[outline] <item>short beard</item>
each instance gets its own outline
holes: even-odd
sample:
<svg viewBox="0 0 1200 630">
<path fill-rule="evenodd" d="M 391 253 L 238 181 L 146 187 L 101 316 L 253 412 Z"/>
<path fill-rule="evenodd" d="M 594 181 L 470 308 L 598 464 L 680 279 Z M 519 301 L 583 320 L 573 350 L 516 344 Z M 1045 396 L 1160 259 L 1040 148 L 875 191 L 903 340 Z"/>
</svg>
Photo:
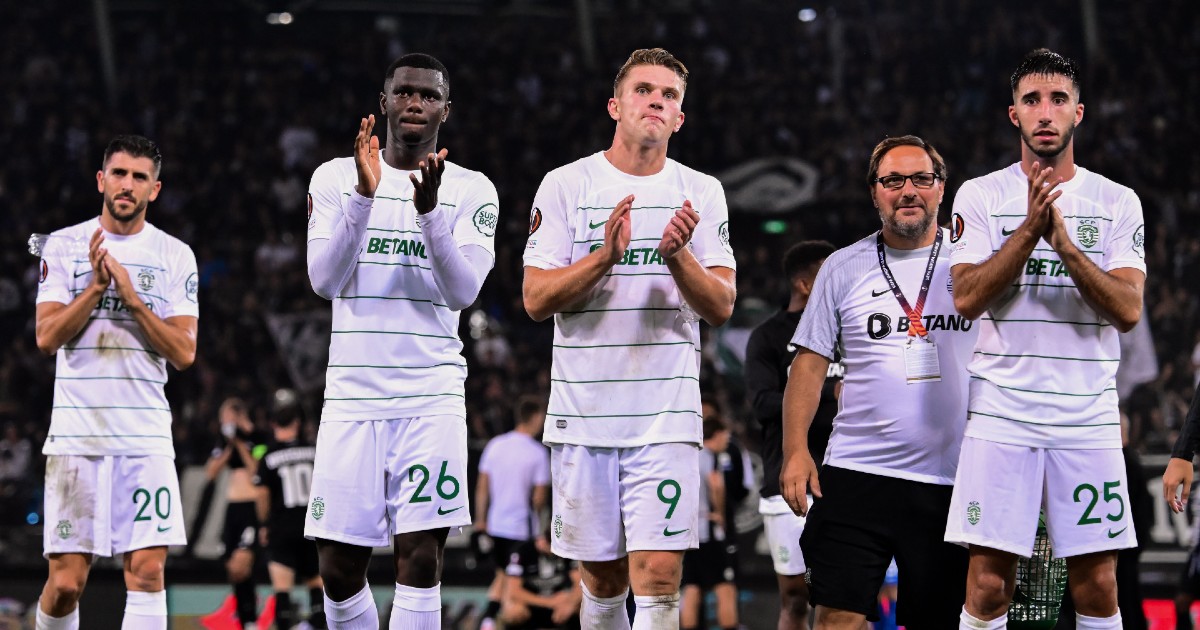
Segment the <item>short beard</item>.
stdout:
<svg viewBox="0 0 1200 630">
<path fill-rule="evenodd" d="M 905 240 L 917 240 L 926 235 L 935 218 L 936 214 L 931 214 L 927 210 L 920 220 L 914 223 L 897 221 L 895 213 L 885 221 L 886 227 L 895 235 Z"/>
<path fill-rule="evenodd" d="M 135 221 L 138 217 L 142 215 L 148 204 L 147 200 L 136 205 L 131 213 L 124 215 L 118 214 L 115 203 L 115 199 L 109 198 L 105 198 L 105 204 L 109 213 L 114 219 L 123 223 L 127 223 Z"/>
<path fill-rule="evenodd" d="M 1033 137 L 1027 134 L 1023 128 L 1021 130 L 1022 139 L 1028 148 L 1040 158 L 1054 158 L 1061 154 L 1065 149 L 1071 143 L 1075 129 L 1075 125 L 1071 124 L 1065 131 L 1063 135 L 1061 144 L 1055 148 L 1043 149 L 1036 148 L 1033 142 Z"/>
</svg>

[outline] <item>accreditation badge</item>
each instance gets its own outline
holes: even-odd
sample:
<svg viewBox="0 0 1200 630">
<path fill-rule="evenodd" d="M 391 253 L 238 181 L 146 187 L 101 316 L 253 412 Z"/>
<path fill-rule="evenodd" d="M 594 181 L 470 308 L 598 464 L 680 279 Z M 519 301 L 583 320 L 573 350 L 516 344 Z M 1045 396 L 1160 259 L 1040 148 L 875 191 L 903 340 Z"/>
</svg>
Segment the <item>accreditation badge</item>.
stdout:
<svg viewBox="0 0 1200 630">
<path fill-rule="evenodd" d="M 940 365 L 936 345 L 930 336 L 910 338 L 904 346 L 903 352 L 907 383 L 909 384 L 940 381 Z"/>
</svg>

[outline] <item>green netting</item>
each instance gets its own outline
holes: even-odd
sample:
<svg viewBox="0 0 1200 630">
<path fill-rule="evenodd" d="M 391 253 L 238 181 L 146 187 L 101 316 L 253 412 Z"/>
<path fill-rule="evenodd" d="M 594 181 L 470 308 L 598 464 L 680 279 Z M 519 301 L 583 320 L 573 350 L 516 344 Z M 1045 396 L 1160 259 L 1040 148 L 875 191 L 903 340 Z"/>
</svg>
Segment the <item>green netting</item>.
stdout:
<svg viewBox="0 0 1200 630">
<path fill-rule="evenodd" d="M 1049 629 L 1056 625 L 1067 580 L 1066 564 L 1064 560 L 1052 558 L 1051 549 L 1044 525 L 1040 521 L 1031 558 L 1019 558 L 1016 589 L 1008 614 L 1008 627 L 1013 630 Z"/>
</svg>

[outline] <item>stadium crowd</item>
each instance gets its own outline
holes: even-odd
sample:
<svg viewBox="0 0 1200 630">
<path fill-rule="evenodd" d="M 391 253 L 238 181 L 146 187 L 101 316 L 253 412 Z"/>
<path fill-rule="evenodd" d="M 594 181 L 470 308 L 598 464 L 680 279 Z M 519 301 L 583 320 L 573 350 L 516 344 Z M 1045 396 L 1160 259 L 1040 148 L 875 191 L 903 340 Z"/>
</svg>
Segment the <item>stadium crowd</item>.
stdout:
<svg viewBox="0 0 1200 630">
<path fill-rule="evenodd" d="M 23 524 L 40 497 L 41 445 L 49 423 L 54 367 L 32 342 L 38 262 L 26 252 L 25 238 L 85 219 L 98 211 L 92 183 L 105 143 L 115 133 L 136 132 L 157 140 L 164 154 L 163 190 L 148 219 L 193 246 L 200 267 L 200 341 L 195 366 L 170 378 L 178 467 L 203 464 L 218 434 L 217 406 L 230 394 L 249 400 L 265 423 L 268 394 L 285 385 L 303 389 L 312 433 L 322 391 L 297 364 L 312 349 L 273 336 L 270 321 L 319 321 L 330 309 L 310 288 L 305 271 L 305 192 L 314 166 L 350 151 L 357 119 L 377 110 L 378 69 L 405 51 L 431 51 L 449 65 L 453 111 L 442 137 L 453 161 L 486 174 L 498 185 L 501 211 L 494 268 L 476 305 L 463 312 L 469 426 L 476 446 L 512 428 L 513 404 L 523 394 L 547 395 L 551 324 L 530 321 L 520 302 L 521 260 L 532 197 L 544 172 L 604 147 L 612 124 L 599 113 L 610 93 L 611 74 L 631 48 L 655 44 L 671 50 L 693 70 L 685 104 L 688 120 L 671 153 L 701 171 L 718 174 L 757 158 L 790 157 L 812 164 L 818 174 L 815 198 L 789 214 L 767 216 L 745 207 L 731 209 L 740 313 L 730 325 L 750 328 L 782 301 L 778 257 L 789 244 L 811 237 L 845 245 L 875 228 L 862 170 L 871 147 L 885 135 L 922 134 L 946 156 L 952 193 L 963 181 L 1016 161 L 1015 136 L 1005 116 L 1011 63 L 1034 46 L 1047 45 L 1082 61 L 1085 117 L 1077 135 L 1082 164 L 1138 191 L 1147 216 L 1147 308 L 1160 374 L 1125 400 L 1137 448 L 1158 453 L 1168 450 L 1200 374 L 1200 294 L 1194 289 L 1200 261 L 1200 157 L 1194 150 L 1200 89 L 1200 15 L 1184 0 L 1156 1 L 1154 12 L 1131 3 L 1098 5 L 1094 48 L 1086 42 L 1079 2 L 1038 3 L 1036 11 L 946 0 L 913 6 L 901 2 L 839 3 L 804 23 L 791 3 L 675 3 L 683 9 L 650 12 L 636 3 L 597 3 L 595 65 L 587 66 L 573 14 L 510 15 L 494 4 L 481 16 L 300 12 L 292 26 L 272 26 L 241 3 L 218 3 L 214 9 L 126 9 L 113 12 L 118 82 L 111 98 L 105 87 L 92 14 L 54 1 L 27 6 L 1 24 L 0 138 L 11 154 L 0 174 L 0 201 L 7 228 L 0 235 L 0 511 L 5 527 Z M 726 410 L 735 435 L 753 448 L 757 433 L 749 418 L 737 361 L 711 342 L 705 351 L 702 390 Z M 782 233 L 762 230 L 766 219 L 784 219 Z"/>
</svg>

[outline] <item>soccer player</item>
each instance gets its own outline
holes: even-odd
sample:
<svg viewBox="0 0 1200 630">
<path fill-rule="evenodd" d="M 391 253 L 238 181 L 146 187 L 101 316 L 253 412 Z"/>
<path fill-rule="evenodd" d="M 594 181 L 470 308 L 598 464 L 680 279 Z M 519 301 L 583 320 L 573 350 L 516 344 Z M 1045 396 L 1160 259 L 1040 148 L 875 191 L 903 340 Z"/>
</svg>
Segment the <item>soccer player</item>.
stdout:
<svg viewBox="0 0 1200 630">
<path fill-rule="evenodd" d="M 100 216 L 58 231 L 54 235 L 89 241 L 87 256 L 46 256 L 42 261 L 36 313 L 36 340 L 40 351 L 57 355 L 54 406 L 43 452 L 46 456 L 44 553 L 49 562 L 49 577 L 39 601 L 35 626 L 40 630 L 79 628 L 78 604 L 94 557 L 124 554 L 124 578 L 128 593 L 122 629 L 167 628 L 164 568 L 168 545 L 186 545 L 171 431 L 171 412 L 164 394 L 168 363 L 182 371 L 195 359 L 198 314 L 196 260 L 190 247 L 146 221 L 146 208 L 160 192 L 161 155 L 156 144 L 141 136 L 117 136 L 108 144 L 96 179 L 103 201 Z"/>
<path fill-rule="evenodd" d="M 797 514 L 808 516 L 800 538 L 817 628 L 861 628 L 867 618 L 877 621 L 879 589 L 894 556 L 900 576 L 896 622 L 912 628 L 948 628 L 956 624 L 966 567 L 966 550 L 942 541 L 966 412 L 967 380 L 966 370 L 978 329 L 954 311 L 945 234 L 936 221 L 948 171 L 939 153 L 922 139 L 911 135 L 884 139 L 873 149 L 866 179 L 883 229 L 831 254 L 821 268 L 791 344 L 799 348 L 790 371 L 783 402 L 783 465 L 780 481 L 781 495 Z M 808 440 L 835 352 L 840 352 L 845 369 L 842 396 L 819 476 Z M 808 492 L 815 498 L 808 513 Z"/>
<path fill-rule="evenodd" d="M 789 368 L 797 350 L 789 344 L 810 296 L 817 272 L 825 259 L 835 251 L 835 246 L 825 241 L 804 241 L 791 247 L 783 256 L 783 271 L 789 287 L 788 306 L 754 329 L 747 344 L 745 374 L 748 397 L 762 433 L 763 480 L 759 507 L 779 587 L 781 607 L 777 630 L 799 630 L 807 628 L 809 593 L 804 578 L 806 568 L 799 544 L 806 517 L 795 515 L 780 494 L 779 478 L 782 467 L 782 403 Z M 827 373 L 816 412 L 809 431 L 808 446 L 814 462 L 823 461 L 837 407 L 836 389 L 845 370 L 836 354 Z"/>
<path fill-rule="evenodd" d="M 361 120 L 352 158 L 337 158 L 318 167 L 310 185 L 308 272 L 315 293 L 333 301 L 333 326 L 326 386 L 305 535 L 317 540 L 325 592 L 325 612 L 332 628 L 377 628 L 377 610 L 365 578 L 372 547 L 394 544 L 396 582 L 390 627 L 421 630 L 440 627 L 440 584 L 444 543 L 450 529 L 469 525 L 464 387 L 466 366 L 458 333 L 459 311 L 473 303 L 494 260 L 493 239 L 498 218 L 496 187 L 483 175 L 446 161 L 446 149 L 436 152 L 438 131 L 450 114 L 450 82 L 445 65 L 427 54 L 408 54 L 391 63 L 384 75 L 380 106 L 388 128 L 385 147 L 372 135 L 374 115 Z"/>
<path fill-rule="evenodd" d="M 516 410 L 517 420 L 515 429 L 491 439 L 482 452 L 476 486 L 476 514 L 475 531 L 487 533 L 492 538 L 495 575 L 488 592 L 489 604 L 483 616 L 481 630 L 490 630 L 504 600 L 505 570 L 512 556 L 521 544 L 543 537 L 542 516 L 549 503 L 550 475 L 550 461 L 548 449 L 537 440 L 543 430 L 546 410 L 540 400 L 527 396 L 518 400 Z"/>
<path fill-rule="evenodd" d="M 315 448 L 304 440 L 300 428 L 302 413 L 296 393 L 288 388 L 275 391 L 271 407 L 273 438 L 260 459 L 255 483 L 259 488 L 256 511 L 261 524 L 258 538 L 267 551 L 268 569 L 275 598 L 275 624 L 282 630 L 287 630 L 299 622 L 290 597 L 297 577 L 306 583 L 310 595 L 308 623 L 314 627 L 323 627 L 325 622 L 321 579 L 319 575 L 317 550 L 314 542 L 304 537 L 303 528 L 310 494 Z"/>
<path fill-rule="evenodd" d="M 1018 556 L 1030 557 L 1041 508 L 1055 557 L 1065 558 L 1079 629 L 1121 627 L 1116 595 L 1115 573 L 1117 550 L 1136 546 L 1123 459 L 1115 374 L 1120 358 L 1118 332 L 1130 330 L 1140 318 L 1145 275 L 1143 214 L 1136 193 L 1074 163 L 1073 135 L 1084 114 L 1076 63 L 1047 49 L 1029 52 L 1011 77 L 1012 103 L 1007 113 L 1022 137 L 1020 162 L 963 184 L 954 202 L 952 259 L 955 306 L 959 313 L 979 323 L 979 344 L 971 363 L 969 414 L 945 540 L 970 547 L 970 570 L 960 628 L 1004 628 L 1012 595 Z"/>
<path fill-rule="evenodd" d="M 669 138 L 685 123 L 682 108 L 688 73 L 684 65 L 664 49 L 635 50 L 618 72 L 606 110 L 617 125 L 611 147 L 548 173 L 535 196 L 525 257 L 523 295 L 526 311 L 538 322 L 554 315 L 555 333 L 545 440 L 551 447 L 553 497 L 552 546 L 557 555 L 581 561 L 584 589 L 582 625 L 598 629 L 630 628 L 623 604 L 631 584 L 637 608 L 634 628 L 677 628 L 682 552 L 697 545 L 698 447 L 700 443 L 699 318 L 718 326 L 731 316 L 735 294 L 735 261 L 729 244 L 728 211 L 720 182 L 666 157 Z"/>
<path fill-rule="evenodd" d="M 254 628 L 257 620 L 257 604 L 253 572 L 258 545 L 257 541 L 259 525 L 255 504 L 258 494 L 253 482 L 267 437 L 255 429 L 245 402 L 237 398 L 229 398 L 223 402 L 219 410 L 221 441 L 214 449 L 205 467 L 208 480 L 215 480 L 226 465 L 230 468 L 226 492 L 227 503 L 223 529 L 224 558 L 228 581 L 232 586 L 237 619 L 244 628 Z"/>
</svg>

